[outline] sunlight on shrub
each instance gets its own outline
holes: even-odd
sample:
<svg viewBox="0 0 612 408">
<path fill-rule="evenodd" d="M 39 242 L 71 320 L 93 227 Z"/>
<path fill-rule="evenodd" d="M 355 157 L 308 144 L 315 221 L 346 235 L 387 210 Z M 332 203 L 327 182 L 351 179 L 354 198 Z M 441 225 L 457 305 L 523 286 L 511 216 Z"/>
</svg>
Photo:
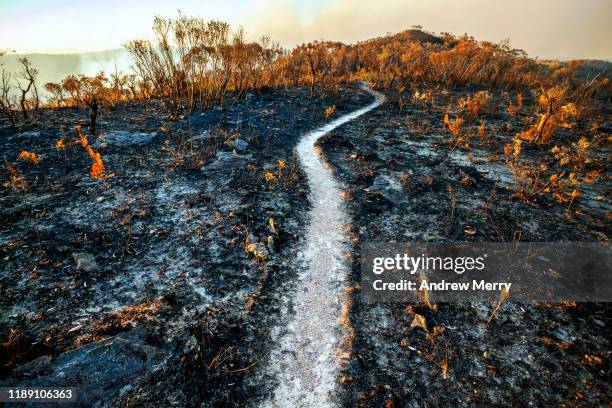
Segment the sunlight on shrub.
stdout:
<svg viewBox="0 0 612 408">
<path fill-rule="evenodd" d="M 458 136 L 460 129 L 460 128 L 464 121 L 463 119 L 459 117 L 452 121 L 449 118 L 448 114 L 446 114 L 444 119 L 444 123 L 447 127 L 450 132 L 456 137 Z"/>
<path fill-rule="evenodd" d="M 276 181 L 276 177 L 273 173 L 269 172 L 265 172 L 267 173 L 264 173 L 264 178 L 266 181 L 271 183 L 272 182 Z"/>
<path fill-rule="evenodd" d="M 94 151 L 89 144 L 86 136 L 80 131 L 80 127 L 77 127 L 77 131 L 79 135 L 80 142 L 83 147 L 93 162 L 89 172 L 90 177 L 94 179 L 101 180 L 112 178 L 114 175 L 114 173 L 106 174 L 106 169 L 104 164 L 99 153 Z"/>
<path fill-rule="evenodd" d="M 39 157 L 36 153 L 25 151 L 21 151 L 18 157 L 18 159 L 26 161 L 31 163 L 37 166 L 40 164 L 41 160 L 40 155 Z"/>
<path fill-rule="evenodd" d="M 26 187 L 27 184 L 24 178 L 19 175 L 16 169 L 12 166 L 7 164 L 6 169 L 9 174 L 9 181 L 2 184 L 6 187 L 10 187 L 14 190 Z"/>
<path fill-rule="evenodd" d="M 459 110 L 464 111 L 470 114 L 471 116 L 476 117 L 487 104 L 491 98 L 491 94 L 487 91 L 480 91 L 466 98 L 460 98 L 457 104 Z"/>
</svg>

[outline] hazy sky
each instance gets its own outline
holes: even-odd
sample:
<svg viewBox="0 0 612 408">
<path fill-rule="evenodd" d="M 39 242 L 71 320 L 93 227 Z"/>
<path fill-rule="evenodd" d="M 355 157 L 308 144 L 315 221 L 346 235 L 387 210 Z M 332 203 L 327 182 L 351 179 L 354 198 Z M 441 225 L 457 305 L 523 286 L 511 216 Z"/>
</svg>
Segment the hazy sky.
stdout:
<svg viewBox="0 0 612 408">
<path fill-rule="evenodd" d="M 234 25 L 243 25 L 252 39 L 266 33 L 285 46 L 315 39 L 328 39 L 349 42 L 400 31 L 418 23 L 427 30 L 437 32 L 469 33 L 479 39 L 494 41 L 510 38 L 513 46 L 526 50 L 531 56 L 543 58 L 589 58 L 612 59 L 612 0 L 321 0 L 148 0 L 52 0 L 0 0 L 0 48 L 9 48 L 20 52 L 72 52 L 93 51 L 118 48 L 126 41 L 133 38 L 151 38 L 151 22 L 155 15 L 175 16 L 178 9 L 187 14 L 224 20 Z"/>
</svg>

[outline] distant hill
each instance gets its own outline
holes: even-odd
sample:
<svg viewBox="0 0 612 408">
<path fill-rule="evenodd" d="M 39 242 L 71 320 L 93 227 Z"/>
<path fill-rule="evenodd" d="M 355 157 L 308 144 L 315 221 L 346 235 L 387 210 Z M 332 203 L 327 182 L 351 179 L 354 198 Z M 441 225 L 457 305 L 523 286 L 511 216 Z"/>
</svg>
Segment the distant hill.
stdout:
<svg viewBox="0 0 612 408">
<path fill-rule="evenodd" d="M 440 37 L 424 31 L 416 29 L 409 29 L 396 34 L 391 36 L 391 38 L 396 40 L 403 41 L 415 41 L 423 43 L 441 44 L 443 41 Z"/>
<path fill-rule="evenodd" d="M 612 78 L 612 62 L 601 60 L 578 59 L 574 60 L 540 60 L 541 64 L 549 68 L 554 69 L 560 67 L 569 67 L 570 63 L 574 63 L 575 72 L 577 76 L 583 79 L 588 80 L 595 78 L 596 76 Z"/>
<path fill-rule="evenodd" d="M 367 43 L 371 41 L 375 41 L 381 43 L 386 44 L 394 42 L 416 42 L 438 44 L 442 44 L 443 40 L 439 37 L 433 34 L 417 29 L 410 29 L 394 34 L 388 35 L 384 37 L 374 38 L 361 42 L 363 43 Z"/>
<path fill-rule="evenodd" d="M 599 74 L 602 75 L 612 76 L 612 63 L 608 61 L 598 60 L 575 60 L 578 64 L 576 68 L 576 72 L 582 77 L 586 79 L 590 79 L 594 77 Z"/>
<path fill-rule="evenodd" d="M 126 72 L 130 69 L 131 57 L 129 53 L 124 49 L 115 49 L 98 52 L 61 54 L 41 54 L 37 53 L 27 54 L 13 54 L 0 57 L 0 64 L 3 64 L 3 68 L 10 72 L 15 73 L 22 69 L 17 59 L 25 56 L 39 72 L 39 84 L 43 85 L 48 82 L 58 82 L 66 76 L 72 74 L 80 74 L 91 75 L 103 70 L 106 72 L 114 72 L 116 64 L 117 70 Z"/>
</svg>

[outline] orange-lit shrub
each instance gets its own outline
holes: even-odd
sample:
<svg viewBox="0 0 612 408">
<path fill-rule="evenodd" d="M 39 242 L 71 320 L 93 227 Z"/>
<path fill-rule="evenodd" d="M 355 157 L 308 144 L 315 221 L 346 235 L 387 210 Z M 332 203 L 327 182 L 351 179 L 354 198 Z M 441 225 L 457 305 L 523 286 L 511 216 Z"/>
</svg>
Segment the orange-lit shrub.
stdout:
<svg viewBox="0 0 612 408">
<path fill-rule="evenodd" d="M 22 188 L 26 186 L 26 182 L 24 178 L 20 176 L 19 175 L 16 169 L 12 166 L 7 164 L 6 169 L 9 174 L 9 181 L 2 184 L 6 187 L 10 187 L 15 190 L 15 189 Z"/>
<path fill-rule="evenodd" d="M 521 131 L 519 134 L 521 138 L 532 143 L 543 144 L 549 143 L 552 139 L 559 125 L 558 119 L 556 116 L 549 114 L 539 115 L 538 121 L 525 131 Z"/>
<path fill-rule="evenodd" d="M 94 76 L 78 75 L 68 75 L 60 83 L 45 83 L 44 88 L 50 93 L 49 106 L 56 108 L 65 107 L 89 107 L 95 102 L 113 107 L 117 102 L 128 99 L 137 99 L 143 91 L 138 87 L 144 87 L 144 84 L 136 85 L 131 75 L 112 74 L 109 78 L 104 72 L 100 72 Z"/>
<path fill-rule="evenodd" d="M 462 111 L 466 111 L 475 118 L 486 105 L 491 98 L 491 94 L 487 91 L 479 91 L 473 95 L 469 96 L 465 99 L 463 98 L 459 99 L 458 104 L 458 108 Z"/>
<path fill-rule="evenodd" d="M 597 161 L 591 157 L 592 145 L 584 136 L 576 143 L 572 143 L 571 146 L 553 147 L 550 151 L 554 161 L 546 160 L 538 163 L 520 158 L 523 150 L 522 139 L 518 134 L 511 143 L 504 145 L 504 152 L 506 159 L 506 163 L 512 170 L 515 187 L 514 195 L 529 200 L 541 194 L 547 194 L 557 201 L 571 206 L 582 194 L 580 190 L 582 185 L 596 182 L 603 174 Z"/>
<path fill-rule="evenodd" d="M 507 109 L 509 115 L 513 117 L 516 115 L 516 112 L 514 107 L 511 101 Z"/>
<path fill-rule="evenodd" d="M 21 151 L 18 157 L 20 160 L 24 160 L 32 163 L 36 166 L 40 164 L 41 158 L 36 153 L 25 151 Z"/>
<path fill-rule="evenodd" d="M 101 158 L 100 154 L 94 151 L 89 144 L 87 138 L 84 134 L 80 132 L 80 128 L 77 126 L 77 130 L 79 133 L 79 137 L 81 144 L 93 162 L 89 173 L 91 178 L 100 180 L 101 179 L 107 179 L 114 176 L 112 174 L 106 174 L 105 166 Z"/>
<path fill-rule="evenodd" d="M 276 177 L 273 173 L 269 172 L 265 172 L 267 173 L 264 173 L 264 179 L 268 182 L 272 182 L 276 181 Z"/>
<path fill-rule="evenodd" d="M 217 104 L 223 104 L 228 96 L 232 95 L 234 99 L 245 95 L 247 91 L 262 89 L 276 85 L 284 79 L 282 71 L 287 65 L 272 66 L 282 53 L 279 45 L 271 42 L 269 38 L 263 37 L 258 43 L 246 41 L 244 31 L 240 29 L 232 31 L 228 23 L 215 20 L 207 21 L 201 18 L 181 15 L 176 19 L 156 17 L 153 23 L 154 41 L 140 40 L 132 40 L 125 44 L 126 49 L 132 54 L 137 77 L 141 84 L 147 84 L 152 94 L 167 98 L 176 109 L 185 104 L 190 111 L 197 105 L 204 108 Z"/>
<path fill-rule="evenodd" d="M 485 122 L 483 121 L 481 121 L 478 130 L 478 135 L 482 140 L 486 135 L 485 126 Z"/>
<path fill-rule="evenodd" d="M 431 101 L 433 97 L 433 94 L 430 89 L 426 92 L 421 93 L 418 91 L 416 91 L 413 96 L 413 99 L 419 101 Z"/>
<path fill-rule="evenodd" d="M 458 136 L 460 129 L 460 128 L 464 121 L 463 119 L 459 117 L 452 121 L 449 119 L 448 114 L 446 114 L 444 119 L 444 123 L 452 134 L 454 135 L 452 136 Z"/>
</svg>

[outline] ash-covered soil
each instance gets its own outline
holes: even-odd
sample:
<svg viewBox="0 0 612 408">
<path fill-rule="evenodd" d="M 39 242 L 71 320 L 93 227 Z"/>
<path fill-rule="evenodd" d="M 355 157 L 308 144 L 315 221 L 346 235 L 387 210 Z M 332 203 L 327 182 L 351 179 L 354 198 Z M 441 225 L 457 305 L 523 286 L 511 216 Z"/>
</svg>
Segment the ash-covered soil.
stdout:
<svg viewBox="0 0 612 408">
<path fill-rule="evenodd" d="M 172 119 L 157 102 L 121 104 L 115 111 L 101 111 L 99 138 L 88 137 L 113 177 L 101 182 L 88 177 L 91 160 L 78 141 L 73 127 L 88 114 L 79 110 L 43 111 L 38 121 L 13 134 L 4 124 L 0 131 L 0 152 L 26 184 L 14 190 L 9 184 L 1 189 L 0 268 L 0 385 L 72 385 L 78 388 L 83 406 L 254 406 L 270 398 L 276 386 L 273 379 L 253 374 L 268 361 L 272 346 L 270 330 L 279 324 L 281 309 L 293 295 L 309 205 L 307 186 L 293 149 L 302 135 L 340 115 L 367 106 L 373 98 L 355 85 L 309 97 L 309 90 L 298 88 L 251 96 L 233 105 Z M 360 303 L 359 243 L 367 241 L 609 241 L 610 184 L 592 184 L 570 209 L 546 198 L 531 203 L 511 198 L 511 175 L 502 162 L 502 147 L 527 121 L 527 115 L 510 118 L 501 113 L 499 95 L 485 115 L 488 136 L 467 149 L 449 147 L 443 107 L 459 94 L 436 94 L 436 104 L 413 102 L 398 108 L 396 95 L 388 95 L 389 102 L 325 136 L 318 145 L 340 183 L 352 221 L 353 262 L 341 321 L 345 326 L 345 360 L 339 380 L 341 405 L 370 407 L 465 406 L 605 406 L 610 404 L 610 307 L 602 304 L 533 304 L 504 302 L 488 325 L 492 303 L 454 304 L 382 304 L 367 306 Z M 43 157 L 39 165 L 15 159 L 23 149 Z M 561 132 L 560 141 L 576 141 L 581 129 Z M 411 325 L 417 314 L 424 316 L 429 333 Z M 335 115 L 325 118 L 324 109 L 336 104 Z M 607 166 L 610 151 L 603 149 L 599 159 Z M 2 170 L 1 184 L 10 182 L 10 174 Z M 67 147 L 55 148 L 59 137 Z M 538 150 L 526 154 L 538 158 Z"/>
<path fill-rule="evenodd" d="M 9 184 L 1 189 L 0 270 L 0 385 L 72 385 L 78 389 L 81 405 L 136 406 L 230 406 L 263 400 L 273 392 L 275 383 L 255 384 L 244 380 L 267 358 L 271 346 L 269 329 L 276 323 L 283 298 L 291 296 L 297 265 L 295 261 L 308 210 L 307 186 L 293 150 L 300 136 L 325 122 L 370 103 L 372 97 L 355 85 L 311 95 L 307 89 L 297 88 L 259 95 L 254 94 L 232 105 L 173 119 L 155 102 L 121 104 L 113 111 L 101 111 L 98 138 L 88 135 L 90 145 L 100 153 L 111 179 L 95 181 L 88 176 L 91 160 L 79 142 L 74 127 L 81 120 L 85 130 L 87 112 L 75 110 L 43 111 L 35 122 L 15 133 L 4 127 L 0 132 L 0 153 L 26 184 L 14 190 Z M 16 159 L 21 150 L 38 153 L 42 159 L 39 165 Z M 335 104 L 335 113 L 327 119 L 323 110 Z M 10 173 L 2 170 L 2 184 L 10 182 Z M 61 138 L 67 147 L 56 148 L 56 140 Z"/>
<path fill-rule="evenodd" d="M 448 145 L 450 134 L 444 126 L 444 109 L 450 101 L 467 93 L 435 94 L 436 104 L 418 101 L 398 107 L 396 95 L 386 104 L 320 139 L 319 144 L 336 177 L 344 183 L 346 202 L 353 220 L 354 260 L 349 291 L 350 307 L 345 324 L 353 337 L 351 353 L 340 378 L 345 406 L 376 407 L 475 406 L 609 406 L 612 395 L 610 388 L 610 340 L 611 314 L 608 304 L 553 304 L 503 303 L 489 324 L 493 303 L 437 304 L 434 310 L 424 304 L 387 304 L 367 305 L 360 302 L 359 244 L 363 242 L 416 241 L 609 241 L 610 190 L 608 181 L 594 185 L 570 208 L 542 197 L 536 204 L 512 198 L 512 175 L 503 162 L 503 147 L 523 125 L 524 117 L 511 118 L 505 114 L 499 93 L 485 116 L 488 136 L 465 149 Z M 560 133 L 558 141 L 577 141 L 581 128 Z M 411 327 L 417 313 L 425 318 L 429 334 L 418 325 Z M 606 168 L 610 158 L 609 143 L 600 154 Z M 537 157 L 537 150 L 528 154 Z"/>
</svg>

